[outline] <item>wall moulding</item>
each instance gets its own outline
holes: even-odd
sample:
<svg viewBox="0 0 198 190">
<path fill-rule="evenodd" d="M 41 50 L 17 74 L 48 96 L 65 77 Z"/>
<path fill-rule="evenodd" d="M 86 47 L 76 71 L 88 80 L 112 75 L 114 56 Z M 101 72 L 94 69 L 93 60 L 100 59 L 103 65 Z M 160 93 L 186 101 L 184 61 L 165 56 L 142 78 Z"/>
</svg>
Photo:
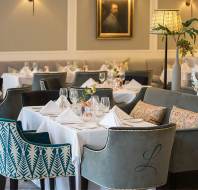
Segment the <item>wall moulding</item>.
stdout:
<svg viewBox="0 0 198 190">
<path fill-rule="evenodd" d="M 151 51 L 153 50 L 138 50 L 126 51 L 122 50 L 104 51 L 93 51 L 89 50 L 91 51 L 56 51 L 36 52 L 0 52 L 0 61 L 14 61 L 35 60 L 63 60 L 67 59 L 70 60 L 74 59 L 79 60 L 94 60 L 98 59 L 102 60 L 109 59 L 116 59 L 129 58 L 132 60 L 142 60 L 154 58 L 163 58 L 164 54 L 164 50 Z M 170 50 L 169 53 L 169 58 L 174 58 L 175 56 L 175 50 Z"/>
</svg>

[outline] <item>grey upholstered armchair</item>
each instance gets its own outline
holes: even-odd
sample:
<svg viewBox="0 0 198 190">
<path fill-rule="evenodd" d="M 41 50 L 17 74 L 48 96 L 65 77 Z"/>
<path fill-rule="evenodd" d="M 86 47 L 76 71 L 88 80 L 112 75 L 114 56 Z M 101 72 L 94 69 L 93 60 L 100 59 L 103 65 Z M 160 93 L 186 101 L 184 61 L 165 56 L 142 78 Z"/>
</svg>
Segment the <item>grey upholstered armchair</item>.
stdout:
<svg viewBox="0 0 198 190">
<path fill-rule="evenodd" d="M 85 178 L 103 187 L 117 189 L 135 189 L 155 187 L 159 187 L 165 184 L 168 176 L 169 162 L 175 134 L 175 126 L 176 125 L 172 124 L 162 126 L 147 128 L 110 128 L 107 142 L 105 147 L 100 150 L 96 150 L 88 147 L 84 147 L 84 152 L 82 160 L 81 171 L 81 175 Z"/>
</svg>

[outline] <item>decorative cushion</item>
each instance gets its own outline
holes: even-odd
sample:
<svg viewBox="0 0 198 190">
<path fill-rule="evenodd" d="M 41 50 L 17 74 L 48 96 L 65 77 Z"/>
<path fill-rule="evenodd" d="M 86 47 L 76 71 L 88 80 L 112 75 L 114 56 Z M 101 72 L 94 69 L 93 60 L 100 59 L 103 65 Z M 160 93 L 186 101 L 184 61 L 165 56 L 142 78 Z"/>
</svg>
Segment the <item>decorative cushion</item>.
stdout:
<svg viewBox="0 0 198 190">
<path fill-rule="evenodd" d="M 134 118 L 141 118 L 145 121 L 158 125 L 161 124 L 162 121 L 166 112 L 166 107 L 157 106 L 146 103 L 142 101 L 139 101 L 136 105 L 134 109 L 132 111 L 130 115 Z"/>
<path fill-rule="evenodd" d="M 184 128 L 191 128 L 198 127 L 198 113 L 183 109 L 179 108 L 175 106 L 173 106 L 173 107 L 170 114 L 169 122 L 171 123 L 175 123 L 177 128 L 183 129 Z"/>
</svg>

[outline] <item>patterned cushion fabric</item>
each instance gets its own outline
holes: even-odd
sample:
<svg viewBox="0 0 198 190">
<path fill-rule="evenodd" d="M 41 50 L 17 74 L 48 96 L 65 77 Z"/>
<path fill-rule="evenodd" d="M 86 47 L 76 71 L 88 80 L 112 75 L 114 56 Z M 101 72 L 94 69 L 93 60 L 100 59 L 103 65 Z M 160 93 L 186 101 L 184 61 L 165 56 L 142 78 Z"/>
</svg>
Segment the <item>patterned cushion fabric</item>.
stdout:
<svg viewBox="0 0 198 190">
<path fill-rule="evenodd" d="M 169 122 L 171 123 L 175 123 L 177 128 L 191 128 L 198 127 L 198 113 L 183 109 L 179 108 L 175 106 L 173 106 L 173 107 L 170 114 Z"/>
<path fill-rule="evenodd" d="M 158 125 L 161 124 L 162 121 L 165 115 L 166 111 L 166 107 L 162 107 L 149 104 L 142 101 L 139 101 L 136 105 L 134 109 L 132 111 L 130 115 L 134 118 L 141 118 L 145 121 Z"/>
</svg>

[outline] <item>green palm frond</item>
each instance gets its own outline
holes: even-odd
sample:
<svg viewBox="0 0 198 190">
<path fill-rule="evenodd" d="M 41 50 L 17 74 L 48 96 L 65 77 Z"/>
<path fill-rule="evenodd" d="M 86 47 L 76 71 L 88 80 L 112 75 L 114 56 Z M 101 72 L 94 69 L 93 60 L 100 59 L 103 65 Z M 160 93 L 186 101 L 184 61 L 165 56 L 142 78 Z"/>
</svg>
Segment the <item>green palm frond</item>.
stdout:
<svg viewBox="0 0 198 190">
<path fill-rule="evenodd" d="M 182 23 L 183 27 L 187 27 L 191 26 L 194 22 L 198 22 L 198 18 L 192 18 L 188 20 L 186 20 L 186 21 Z"/>
</svg>

